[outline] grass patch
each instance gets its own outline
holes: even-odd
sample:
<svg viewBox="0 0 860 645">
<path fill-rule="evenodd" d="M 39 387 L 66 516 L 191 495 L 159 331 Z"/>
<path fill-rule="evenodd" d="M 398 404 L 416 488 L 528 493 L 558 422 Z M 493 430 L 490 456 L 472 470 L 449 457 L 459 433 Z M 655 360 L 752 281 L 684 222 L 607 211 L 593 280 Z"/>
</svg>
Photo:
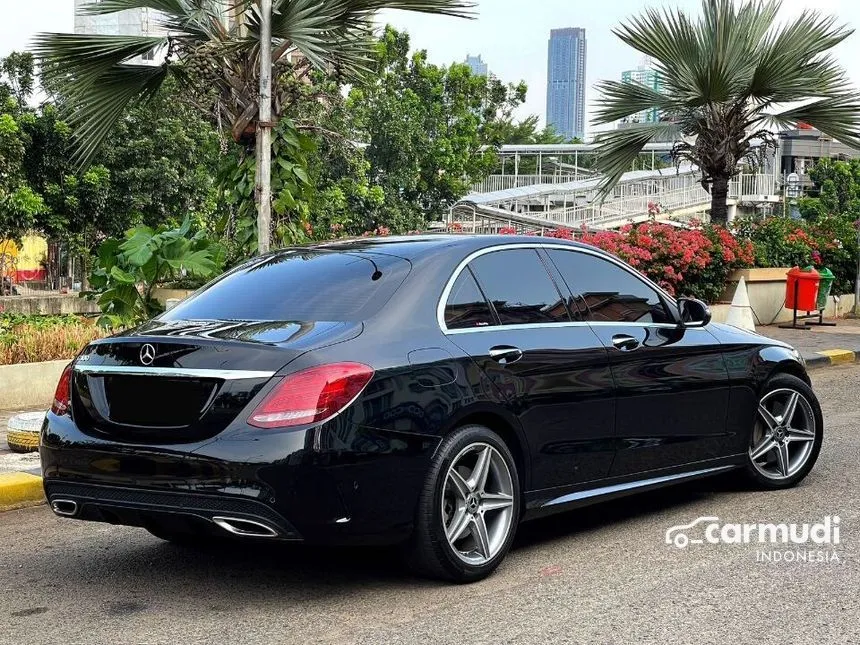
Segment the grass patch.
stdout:
<svg viewBox="0 0 860 645">
<path fill-rule="evenodd" d="M 40 316 L 16 314 L 0 314 L 0 365 L 27 363 L 74 358 L 83 347 L 91 341 L 108 335 L 110 331 L 98 327 L 94 320 L 73 315 L 61 316 Z"/>
</svg>

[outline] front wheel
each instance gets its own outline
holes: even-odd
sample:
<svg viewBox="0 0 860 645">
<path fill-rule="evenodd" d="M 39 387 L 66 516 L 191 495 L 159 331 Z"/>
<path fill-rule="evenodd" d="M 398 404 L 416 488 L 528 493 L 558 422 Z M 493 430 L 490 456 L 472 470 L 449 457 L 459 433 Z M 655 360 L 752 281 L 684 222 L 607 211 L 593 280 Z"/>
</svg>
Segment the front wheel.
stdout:
<svg viewBox="0 0 860 645">
<path fill-rule="evenodd" d="M 759 402 L 748 451 L 747 476 L 759 488 L 772 489 L 790 488 L 806 477 L 817 460 L 823 440 L 823 416 L 816 395 L 804 381 L 792 375 L 782 374 L 774 377 L 767 382 Z"/>
<path fill-rule="evenodd" d="M 460 582 L 473 582 L 488 576 L 504 558 L 511 546 L 520 514 L 520 489 L 515 463 L 510 451 L 502 439 L 487 427 L 471 425 L 457 430 L 443 440 L 433 460 L 419 500 L 414 533 L 408 547 L 407 558 L 413 569 L 425 575 Z"/>
</svg>

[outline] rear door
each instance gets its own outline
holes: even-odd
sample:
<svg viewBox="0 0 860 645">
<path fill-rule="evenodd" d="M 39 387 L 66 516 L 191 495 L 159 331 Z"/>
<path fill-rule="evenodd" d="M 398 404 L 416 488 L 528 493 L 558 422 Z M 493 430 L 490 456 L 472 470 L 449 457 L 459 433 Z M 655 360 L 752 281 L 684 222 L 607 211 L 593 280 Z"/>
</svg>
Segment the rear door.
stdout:
<svg viewBox="0 0 860 645">
<path fill-rule="evenodd" d="M 612 384 L 605 348 L 588 325 L 571 317 L 565 299 L 549 274 L 543 260 L 535 248 L 509 248 L 487 251 L 474 258 L 455 280 L 446 303 L 445 316 L 448 337 L 476 361 L 509 402 L 510 408 L 520 421 L 532 452 L 532 487 L 538 490 L 606 477 L 614 454 L 612 442 L 614 415 Z"/>
<path fill-rule="evenodd" d="M 725 456 L 731 452 L 731 441 L 726 432 L 726 417 L 729 401 L 728 375 L 720 345 L 705 328 L 679 328 L 672 307 L 659 292 L 631 269 L 598 255 L 578 250 L 548 249 L 548 255 L 563 277 L 608 353 L 617 393 L 616 428 L 620 447 L 610 474 L 621 476 Z"/>
</svg>

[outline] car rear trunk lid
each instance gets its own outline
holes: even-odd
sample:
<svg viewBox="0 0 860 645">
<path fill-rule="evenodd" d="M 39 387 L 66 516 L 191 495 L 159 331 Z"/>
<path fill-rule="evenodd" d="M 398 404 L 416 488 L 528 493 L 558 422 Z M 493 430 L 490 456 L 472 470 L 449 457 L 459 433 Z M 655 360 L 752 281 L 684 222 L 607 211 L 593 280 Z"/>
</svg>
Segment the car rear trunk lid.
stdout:
<svg viewBox="0 0 860 645">
<path fill-rule="evenodd" d="M 359 323 L 296 322 L 176 321 L 166 323 L 155 321 L 127 335 L 98 341 L 88 347 L 75 363 L 72 392 L 72 410 L 76 423 L 82 431 L 94 436 L 128 442 L 186 443 L 210 438 L 225 429 L 260 391 L 277 371 L 306 351 L 357 336 L 362 329 Z"/>
</svg>

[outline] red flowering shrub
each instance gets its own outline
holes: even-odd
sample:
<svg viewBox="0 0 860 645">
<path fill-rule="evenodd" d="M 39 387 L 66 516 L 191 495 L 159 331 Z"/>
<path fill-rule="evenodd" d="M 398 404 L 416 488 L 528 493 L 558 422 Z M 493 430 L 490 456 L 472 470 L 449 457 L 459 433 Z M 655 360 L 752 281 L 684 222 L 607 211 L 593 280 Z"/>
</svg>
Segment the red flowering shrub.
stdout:
<svg viewBox="0 0 860 645">
<path fill-rule="evenodd" d="M 735 269 L 751 266 L 754 260 L 753 245 L 747 241 L 740 241 L 724 228 L 717 226 L 707 226 L 688 229 L 679 228 L 666 224 L 649 222 L 637 225 L 628 225 L 617 231 L 583 232 L 581 240 L 616 255 L 673 294 L 694 296 L 710 302 L 716 301 L 722 292 L 728 275 Z"/>
<path fill-rule="evenodd" d="M 761 267 L 786 267 L 811 265 L 828 268 L 836 275 L 832 293 L 851 293 L 857 273 L 858 240 L 853 216 L 836 216 L 824 215 L 811 222 L 781 217 L 772 217 L 761 219 L 747 218 L 736 220 L 733 225 L 739 237 L 751 240 L 755 249 L 755 265 Z"/>
</svg>

